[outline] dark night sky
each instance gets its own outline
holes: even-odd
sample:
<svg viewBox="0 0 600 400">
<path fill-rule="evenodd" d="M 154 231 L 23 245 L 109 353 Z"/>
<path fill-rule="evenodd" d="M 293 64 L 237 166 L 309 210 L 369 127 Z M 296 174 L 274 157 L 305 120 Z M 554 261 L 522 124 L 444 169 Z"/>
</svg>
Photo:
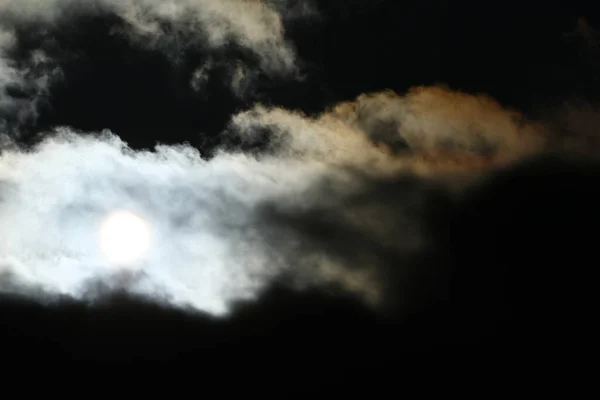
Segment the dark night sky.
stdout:
<svg viewBox="0 0 600 400">
<path fill-rule="evenodd" d="M 26 298 L 3 294 L 0 303 L 0 350 L 6 366 L 14 362 L 53 368 L 66 364 L 89 368 L 99 365 L 192 369 L 196 378 L 235 376 L 262 379 L 257 386 L 283 384 L 313 388 L 329 385 L 345 391 L 368 381 L 373 391 L 391 388 L 401 393 L 404 380 L 413 384 L 418 377 L 434 387 L 437 379 L 490 372 L 496 388 L 510 384 L 515 376 L 550 373 L 561 377 L 574 370 L 592 342 L 590 321 L 596 297 L 592 288 L 598 214 L 600 163 L 547 155 L 500 171 L 456 201 L 444 195 L 426 206 L 425 224 L 433 244 L 431 251 L 416 262 L 433 266 L 436 276 L 414 286 L 416 306 L 411 314 L 399 316 L 394 295 L 384 312 L 376 313 L 349 295 L 319 290 L 296 292 L 274 285 L 255 303 L 241 304 L 231 319 L 217 320 L 117 293 L 96 304 L 82 303 L 66 297 L 50 307 Z M 82 131 L 111 129 L 135 148 L 152 148 L 157 141 L 170 144 L 189 142 L 209 158 L 217 144 L 241 145 L 223 134 L 232 115 L 260 102 L 316 115 L 337 102 L 354 100 L 360 94 L 388 89 L 401 93 L 415 86 L 440 84 L 469 93 L 484 93 L 530 117 L 546 116 L 567 101 L 584 101 L 594 104 L 600 100 L 600 49 L 587 48 L 565 34 L 575 31 L 578 18 L 584 17 L 590 26 L 600 26 L 595 10 L 582 2 L 548 2 L 538 6 L 524 2 L 341 0 L 320 0 L 312 2 L 319 15 L 309 18 L 284 18 L 286 37 L 295 45 L 304 80 L 260 73 L 250 91 L 239 97 L 223 84 L 231 70 L 231 60 L 239 60 L 256 70 L 257 56 L 234 44 L 215 51 L 198 45 L 173 60 L 158 52 L 136 47 L 122 37 L 108 34 L 123 22 L 113 15 L 75 17 L 41 31 L 33 24 L 15 25 L 21 43 L 10 57 L 19 61 L 28 50 L 41 47 L 61 64 L 63 79 L 51 88 L 48 100 L 40 104 L 38 119 L 18 127 L 23 143 L 35 143 L 38 133 L 63 124 Z M 195 67 L 210 58 L 221 63 L 200 92 L 188 84 Z M 390 272 L 386 282 L 393 287 L 401 278 Z M 385 189 L 394 202 L 397 187 Z M 9 115 L 7 129 L 17 126 Z M 12 96 L 26 96 L 15 89 Z"/>
</svg>

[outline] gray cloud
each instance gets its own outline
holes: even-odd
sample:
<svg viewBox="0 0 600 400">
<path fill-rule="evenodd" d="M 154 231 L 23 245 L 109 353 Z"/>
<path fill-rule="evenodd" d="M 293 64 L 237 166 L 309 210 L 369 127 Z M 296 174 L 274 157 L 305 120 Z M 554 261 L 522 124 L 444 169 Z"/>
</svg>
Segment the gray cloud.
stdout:
<svg viewBox="0 0 600 400">
<path fill-rule="evenodd" d="M 124 32 L 137 45 L 162 51 L 175 57 L 191 47 L 200 46 L 212 48 L 221 48 L 233 43 L 251 51 L 258 57 L 261 70 L 269 74 L 294 74 L 296 70 L 294 50 L 284 37 L 284 29 L 279 11 L 286 12 L 287 8 L 281 6 L 274 8 L 269 2 L 245 0 L 226 0 L 220 1 L 206 0 L 52 0 L 41 2 L 33 0 L 14 1 L 10 0 L 1 0 L 0 11 L 3 20 L 12 23 L 35 23 L 41 26 L 45 24 L 68 23 L 69 19 L 83 15 L 95 15 L 101 13 L 114 13 L 125 21 L 128 27 Z"/>
<path fill-rule="evenodd" d="M 18 45 L 14 32 L 9 29 L 4 29 L 0 24 L 0 137 L 10 132 L 15 133 L 20 125 L 26 121 L 33 120 L 37 117 L 37 109 L 38 103 L 48 92 L 51 80 L 60 76 L 60 68 L 41 50 L 34 51 L 27 55 L 26 63 L 17 63 L 11 58 L 9 53 Z"/>
<path fill-rule="evenodd" d="M 6 51 L 13 47 L 15 44 L 15 38 L 11 31 L 4 30 L 0 30 L 0 109 L 4 114 L 5 110 L 9 109 L 13 106 L 12 101 L 7 94 L 7 88 L 16 82 L 17 84 L 21 80 L 20 75 L 11 63 L 11 61 L 7 58 Z M 5 130 L 5 126 L 0 125 L 0 129 Z"/>
<path fill-rule="evenodd" d="M 20 1 L 0 0 L 0 126 L 3 136 L 10 131 L 15 135 L 23 122 L 35 120 L 38 110 L 38 103 L 44 100 L 54 79 L 60 76 L 60 69 L 43 51 L 37 50 L 17 65 L 8 53 L 19 44 L 12 28 L 26 26 L 41 30 L 70 23 L 78 17 L 111 14 L 117 15 L 124 23 L 123 27 L 113 29 L 113 33 L 125 35 L 135 46 L 162 52 L 176 62 L 182 54 L 194 48 L 222 49 L 234 44 L 252 53 L 258 61 L 258 66 L 251 68 L 241 64 L 231 69 L 230 86 L 234 94 L 242 97 L 248 94 L 259 71 L 274 76 L 298 77 L 294 48 L 285 40 L 281 13 L 292 13 L 298 18 L 302 16 L 310 17 L 312 13 L 300 12 L 298 7 L 288 7 L 287 3 L 275 3 L 245 0 L 226 0 L 222 1 L 206 0 L 52 0 L 44 1 L 26 0 Z M 191 82 L 192 87 L 200 90 L 203 82 L 210 78 L 212 63 L 198 65 Z M 11 90 L 26 94 L 24 98 L 7 93 Z"/>
</svg>

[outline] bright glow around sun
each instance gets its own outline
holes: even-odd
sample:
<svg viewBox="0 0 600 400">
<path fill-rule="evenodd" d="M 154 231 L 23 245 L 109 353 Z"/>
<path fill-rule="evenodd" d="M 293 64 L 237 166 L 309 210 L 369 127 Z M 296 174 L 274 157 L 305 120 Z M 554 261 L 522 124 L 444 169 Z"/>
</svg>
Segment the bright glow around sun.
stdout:
<svg viewBox="0 0 600 400">
<path fill-rule="evenodd" d="M 105 256 L 113 263 L 126 267 L 132 266 L 135 262 L 140 260 L 148 250 L 150 246 L 150 230 L 145 220 L 130 211 L 118 211 L 110 215 L 104 222 L 101 228 L 100 237 L 100 246 Z"/>
</svg>

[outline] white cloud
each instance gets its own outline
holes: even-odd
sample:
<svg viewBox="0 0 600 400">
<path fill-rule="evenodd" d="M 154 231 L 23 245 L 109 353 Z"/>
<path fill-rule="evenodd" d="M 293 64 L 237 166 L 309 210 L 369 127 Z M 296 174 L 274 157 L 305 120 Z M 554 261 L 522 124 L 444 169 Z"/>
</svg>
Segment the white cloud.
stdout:
<svg viewBox="0 0 600 400">
<path fill-rule="evenodd" d="M 277 157 L 259 160 L 245 154 L 223 154 L 209 161 L 201 159 L 194 149 L 187 147 L 158 147 L 156 152 L 134 152 L 111 133 L 86 137 L 64 129 L 47 139 L 33 152 L 5 150 L 0 158 L 0 181 L 2 185 L 0 208 L 0 265 L 28 285 L 39 285 L 51 291 L 80 295 L 85 281 L 118 271 L 103 256 L 98 245 L 100 225 L 113 210 L 128 209 L 144 217 L 156 235 L 142 269 L 148 280 L 181 303 L 189 303 L 200 309 L 219 313 L 225 310 L 227 300 L 252 296 L 289 261 L 284 253 L 280 263 L 265 243 L 255 211 L 263 201 L 285 201 L 311 188 L 311 182 L 328 173 L 322 164 L 302 163 Z"/>
<path fill-rule="evenodd" d="M 392 225 L 403 212 L 401 203 L 383 205 L 378 198 L 363 206 L 349 206 L 344 199 L 363 190 L 363 182 L 356 172 L 376 177 L 413 170 L 421 150 L 418 146 L 412 153 L 396 155 L 372 142 L 369 129 L 363 130 L 346 114 L 327 113 L 315 119 L 277 108 L 258 108 L 232 117 L 231 129 L 251 141 L 257 127 L 272 129 L 274 143 L 271 151 L 256 155 L 222 151 L 210 160 L 202 159 L 194 148 L 183 146 L 158 146 L 155 152 L 137 152 L 130 149 L 113 134 L 84 135 L 65 128 L 48 137 L 35 150 L 26 152 L 5 147 L 0 157 L 0 266 L 29 286 L 41 286 L 51 291 L 83 296 L 86 281 L 116 273 L 118 269 L 103 257 L 98 245 L 100 227 L 107 216 L 116 210 L 127 209 L 143 217 L 153 230 L 153 244 L 140 268 L 144 278 L 130 290 L 169 297 L 174 302 L 217 313 L 227 312 L 230 300 L 254 297 L 278 272 L 291 272 L 307 282 L 335 281 L 376 301 L 378 288 L 372 273 L 377 268 L 379 255 L 366 248 L 351 261 L 345 261 L 325 245 L 307 245 L 305 233 L 283 226 L 274 228 L 261 212 L 266 204 L 277 204 L 292 212 L 323 208 L 338 222 L 347 223 L 382 246 L 391 246 L 398 252 L 421 246 L 414 222 L 408 214 L 400 226 Z M 439 121 L 422 125 L 422 134 L 434 137 L 445 133 L 438 106 L 429 109 L 418 101 L 421 119 Z M 491 140 L 497 139 L 498 130 L 494 127 L 479 132 Z M 372 122 L 386 105 L 380 105 L 370 117 L 361 112 L 359 117 Z M 446 172 L 448 167 L 433 158 L 431 170 Z M 479 121 L 479 113 L 465 115 L 464 126 Z M 410 96 L 393 100 L 412 110 Z M 488 116 L 492 121 L 502 121 L 500 108 L 494 108 L 495 119 Z M 394 218 L 386 222 L 385 214 L 392 212 Z M 437 145 L 429 140 L 426 152 Z M 347 264 L 363 263 L 359 269 Z M 453 120 L 445 111 L 441 116 Z"/>
</svg>

